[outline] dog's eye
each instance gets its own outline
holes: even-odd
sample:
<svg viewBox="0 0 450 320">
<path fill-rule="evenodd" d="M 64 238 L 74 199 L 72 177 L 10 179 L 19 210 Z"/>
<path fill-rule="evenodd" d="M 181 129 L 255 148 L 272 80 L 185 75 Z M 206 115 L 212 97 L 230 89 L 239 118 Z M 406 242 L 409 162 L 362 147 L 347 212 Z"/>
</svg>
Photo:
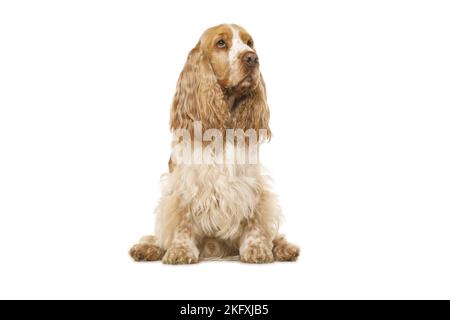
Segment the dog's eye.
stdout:
<svg viewBox="0 0 450 320">
<path fill-rule="evenodd" d="M 252 40 L 250 40 L 252 39 L 248 40 L 247 44 L 249 47 L 253 47 L 253 45 L 254 45 Z"/>
<path fill-rule="evenodd" d="M 223 40 L 219 40 L 216 44 L 217 47 L 222 49 L 225 48 L 226 48 L 226 42 Z"/>
</svg>

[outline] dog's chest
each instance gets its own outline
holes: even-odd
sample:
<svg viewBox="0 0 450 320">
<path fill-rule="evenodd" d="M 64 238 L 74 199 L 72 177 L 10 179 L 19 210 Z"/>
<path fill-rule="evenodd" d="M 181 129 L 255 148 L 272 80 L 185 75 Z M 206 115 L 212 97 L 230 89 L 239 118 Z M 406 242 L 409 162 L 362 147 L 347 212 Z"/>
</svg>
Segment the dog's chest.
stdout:
<svg viewBox="0 0 450 320">
<path fill-rule="evenodd" d="M 190 209 L 198 234 L 226 239 L 230 239 L 239 233 L 242 221 L 252 216 L 258 201 L 261 190 L 261 179 L 258 165 L 190 165 L 177 168 L 177 175 L 183 179 L 184 189 L 182 193 L 182 199 L 186 206 Z"/>
</svg>

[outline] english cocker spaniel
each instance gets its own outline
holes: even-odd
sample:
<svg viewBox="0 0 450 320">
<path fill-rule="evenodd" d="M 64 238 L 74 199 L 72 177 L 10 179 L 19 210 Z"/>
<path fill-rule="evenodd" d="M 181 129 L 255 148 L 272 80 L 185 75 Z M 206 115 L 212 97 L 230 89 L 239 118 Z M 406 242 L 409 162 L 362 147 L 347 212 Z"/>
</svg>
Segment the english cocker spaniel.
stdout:
<svg viewBox="0 0 450 320">
<path fill-rule="evenodd" d="M 269 126 L 269 113 L 264 82 L 259 69 L 259 62 L 252 38 L 248 32 L 238 25 L 222 24 L 206 30 L 195 47 L 189 54 L 183 70 L 179 78 L 171 110 L 170 127 L 174 135 L 168 173 L 162 177 L 162 195 L 156 210 L 157 216 L 155 236 L 145 236 L 129 252 L 135 261 L 151 261 L 160 260 L 168 264 L 189 264 L 204 260 L 236 259 L 249 263 L 269 263 L 275 261 L 295 261 L 299 254 L 299 248 L 287 242 L 278 232 L 281 214 L 275 196 L 270 189 L 268 178 L 263 172 L 259 162 L 259 146 L 271 137 Z"/>
</svg>

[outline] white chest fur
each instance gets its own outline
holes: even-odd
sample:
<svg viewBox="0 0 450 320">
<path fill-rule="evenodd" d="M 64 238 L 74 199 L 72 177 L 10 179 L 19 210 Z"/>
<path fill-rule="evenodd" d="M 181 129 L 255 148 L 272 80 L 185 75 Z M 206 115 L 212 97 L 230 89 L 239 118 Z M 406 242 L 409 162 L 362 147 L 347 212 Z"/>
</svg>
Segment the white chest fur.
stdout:
<svg viewBox="0 0 450 320">
<path fill-rule="evenodd" d="M 263 186 L 263 181 L 260 171 L 259 165 L 180 165 L 168 177 L 167 192 L 178 195 L 181 206 L 185 207 L 189 210 L 198 233 L 207 236 L 212 236 L 224 239 L 231 239 L 238 233 L 242 221 L 251 217 L 253 213 Z"/>
</svg>

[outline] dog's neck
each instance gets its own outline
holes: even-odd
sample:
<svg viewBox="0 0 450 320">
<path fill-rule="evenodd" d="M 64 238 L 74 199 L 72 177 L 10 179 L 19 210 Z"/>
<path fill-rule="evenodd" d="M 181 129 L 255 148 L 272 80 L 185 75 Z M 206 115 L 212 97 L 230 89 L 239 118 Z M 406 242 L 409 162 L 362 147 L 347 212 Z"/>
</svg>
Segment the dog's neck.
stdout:
<svg viewBox="0 0 450 320">
<path fill-rule="evenodd" d="M 236 109 L 238 104 L 236 103 L 237 101 L 237 97 L 234 95 L 232 95 L 227 97 L 228 101 L 228 109 L 230 113 L 233 113 L 235 109 Z"/>
<path fill-rule="evenodd" d="M 233 93 L 229 94 L 224 96 L 228 104 L 228 109 L 231 115 L 235 113 L 235 112 L 238 108 L 241 102 L 245 97 L 247 95 L 240 95 Z"/>
</svg>

